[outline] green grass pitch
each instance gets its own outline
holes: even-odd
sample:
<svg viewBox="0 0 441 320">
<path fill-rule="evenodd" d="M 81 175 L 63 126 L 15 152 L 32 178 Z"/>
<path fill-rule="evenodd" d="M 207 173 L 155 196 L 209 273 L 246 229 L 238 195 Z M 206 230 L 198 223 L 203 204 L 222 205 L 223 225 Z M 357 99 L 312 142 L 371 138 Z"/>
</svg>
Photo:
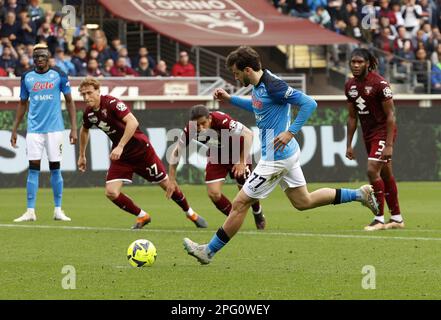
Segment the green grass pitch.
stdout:
<svg viewBox="0 0 441 320">
<path fill-rule="evenodd" d="M 53 221 L 52 193 L 51 189 L 39 189 L 37 201 L 37 222 L 15 223 L 11 221 L 25 211 L 25 189 L 2 189 L 0 193 L 0 299 L 256 299 L 441 299 L 441 210 L 439 205 L 441 183 L 404 183 L 399 183 L 400 203 L 407 227 L 403 230 L 391 230 L 369 233 L 362 230 L 372 217 L 369 211 L 357 203 L 329 206 L 302 212 L 293 209 L 279 188 L 262 202 L 267 220 L 267 230 L 256 231 L 250 212 L 241 231 L 214 259 L 211 265 L 202 266 L 184 252 L 182 241 L 185 236 L 199 242 L 207 242 L 224 220 L 224 216 L 216 210 L 206 195 L 205 187 L 184 185 L 183 189 L 192 207 L 207 219 L 210 227 L 206 230 L 196 229 L 172 201 L 167 201 L 160 187 L 127 187 L 123 190 L 138 204 L 152 215 L 152 223 L 142 230 L 134 231 L 130 230 L 135 218 L 120 210 L 104 197 L 104 188 L 65 189 L 63 207 L 73 222 Z M 126 258 L 126 249 L 133 240 L 146 238 L 154 243 L 158 251 L 157 261 L 152 267 L 135 269 L 129 265 Z M 375 289 L 363 289 L 363 266 L 373 266 L 375 271 Z M 75 289 L 62 289 L 63 278 L 73 273 L 65 274 L 61 271 L 66 264 L 75 267 Z M 226 185 L 224 193 L 232 199 L 237 191 L 234 185 Z M 336 186 L 356 187 L 356 184 L 332 184 Z M 323 185 L 311 184 L 308 189 L 313 190 Z"/>
</svg>

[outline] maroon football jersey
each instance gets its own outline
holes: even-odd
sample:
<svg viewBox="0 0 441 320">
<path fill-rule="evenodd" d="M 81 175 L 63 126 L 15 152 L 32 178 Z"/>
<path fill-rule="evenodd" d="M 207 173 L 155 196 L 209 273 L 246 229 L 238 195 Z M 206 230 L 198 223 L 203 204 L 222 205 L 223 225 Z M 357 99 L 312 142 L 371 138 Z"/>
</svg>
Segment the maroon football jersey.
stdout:
<svg viewBox="0 0 441 320">
<path fill-rule="evenodd" d="M 377 73 L 373 72 L 369 72 L 365 79 L 360 81 L 355 78 L 350 79 L 346 82 L 345 89 L 345 94 L 347 98 L 347 101 L 352 103 L 355 111 L 360 121 L 362 129 L 363 135 L 365 141 L 370 141 L 374 139 L 381 139 L 385 140 L 387 135 L 387 118 L 382 106 L 382 102 L 393 98 L 392 91 L 387 81 Z"/>
<path fill-rule="evenodd" d="M 93 125 L 97 127 L 107 134 L 112 142 L 112 149 L 117 146 L 125 130 L 125 123 L 121 120 L 132 111 L 120 100 L 110 95 L 106 95 L 100 97 L 100 108 L 95 112 L 92 107 L 87 107 L 83 114 L 83 126 L 89 130 Z M 135 157 L 146 151 L 145 147 L 149 142 L 148 138 L 138 127 L 132 137 L 124 148 L 120 159 L 123 160 Z"/>
<path fill-rule="evenodd" d="M 233 135 L 239 136 L 242 129 L 242 125 L 228 115 L 222 112 L 216 111 L 214 112 L 210 112 L 212 119 L 210 131 L 211 135 L 205 132 L 199 133 L 197 132 L 196 121 L 190 121 L 186 126 L 179 142 L 186 145 L 193 139 L 205 145 L 209 148 L 208 150 L 209 162 L 214 163 L 235 163 L 239 161 L 240 157 L 240 152 L 243 147 L 243 140 L 241 136 L 240 139 L 233 142 Z M 241 146 L 237 150 L 233 150 L 235 146 Z M 210 151 L 214 148 L 218 149 L 215 151 Z M 214 157 L 216 153 L 218 157 Z M 224 135 L 221 134 L 224 130 Z"/>
</svg>

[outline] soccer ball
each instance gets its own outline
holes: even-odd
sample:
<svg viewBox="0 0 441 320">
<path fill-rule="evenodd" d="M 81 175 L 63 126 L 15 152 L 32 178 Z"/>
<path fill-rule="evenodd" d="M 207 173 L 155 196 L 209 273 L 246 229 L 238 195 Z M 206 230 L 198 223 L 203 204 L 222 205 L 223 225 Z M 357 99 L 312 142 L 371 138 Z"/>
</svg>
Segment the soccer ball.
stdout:
<svg viewBox="0 0 441 320">
<path fill-rule="evenodd" d="M 139 239 L 130 244 L 127 253 L 127 257 L 130 264 L 134 267 L 139 267 L 150 266 L 154 264 L 157 255 L 157 251 L 153 243 L 148 240 L 144 239 Z"/>
</svg>

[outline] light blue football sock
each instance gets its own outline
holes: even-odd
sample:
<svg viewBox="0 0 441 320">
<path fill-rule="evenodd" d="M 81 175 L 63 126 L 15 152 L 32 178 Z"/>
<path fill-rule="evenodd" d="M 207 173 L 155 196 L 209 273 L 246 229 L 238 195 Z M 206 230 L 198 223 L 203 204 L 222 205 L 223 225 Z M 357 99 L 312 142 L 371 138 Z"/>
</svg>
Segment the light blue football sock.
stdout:
<svg viewBox="0 0 441 320">
<path fill-rule="evenodd" d="M 63 180 L 60 169 L 55 169 L 57 170 L 51 170 L 51 176 L 50 180 L 53 192 L 54 201 L 55 207 L 61 207 L 62 202 L 63 184 Z"/>
<path fill-rule="evenodd" d="M 209 255 L 212 256 L 217 252 L 223 248 L 229 241 L 230 239 L 221 226 L 212 238 L 208 244 L 208 249 L 210 250 Z"/>
<path fill-rule="evenodd" d="M 341 203 L 345 203 L 355 201 L 357 200 L 357 194 L 358 192 L 360 197 L 358 197 L 360 200 L 361 196 L 360 191 L 357 189 L 347 189 L 341 188 Z"/>
<path fill-rule="evenodd" d="M 35 209 L 36 199 L 37 194 L 39 186 L 39 177 L 40 171 L 38 170 L 29 169 L 28 174 L 26 187 L 27 191 L 27 208 L 30 208 Z"/>
</svg>

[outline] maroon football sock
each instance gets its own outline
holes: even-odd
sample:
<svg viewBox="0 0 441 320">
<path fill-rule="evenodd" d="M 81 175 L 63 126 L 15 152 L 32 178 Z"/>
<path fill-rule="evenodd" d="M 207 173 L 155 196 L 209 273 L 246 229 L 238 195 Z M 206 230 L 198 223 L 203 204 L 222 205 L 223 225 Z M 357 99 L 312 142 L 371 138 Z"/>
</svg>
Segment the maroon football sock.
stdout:
<svg viewBox="0 0 441 320">
<path fill-rule="evenodd" d="M 383 180 L 380 178 L 372 183 L 372 184 L 376 198 L 378 202 L 379 208 L 379 212 L 378 216 L 383 216 L 384 214 L 384 192 L 385 186 Z"/>
<path fill-rule="evenodd" d="M 188 211 L 190 207 L 188 203 L 186 198 L 182 192 L 178 187 L 172 195 L 172 199 L 177 205 L 181 207 L 183 211 L 187 212 Z"/>
<path fill-rule="evenodd" d="M 258 200 L 257 202 L 255 202 L 252 206 L 253 213 L 254 212 L 259 212 L 261 208 L 260 203 Z"/>
<path fill-rule="evenodd" d="M 122 193 L 120 193 L 120 194 L 116 199 L 112 200 L 113 203 L 125 211 L 137 216 L 141 211 L 141 209 L 128 197 Z"/>
<path fill-rule="evenodd" d="M 396 182 L 393 176 L 388 180 L 384 180 L 385 190 L 385 198 L 388 206 L 391 213 L 391 215 L 396 215 L 400 214 L 400 210 L 398 198 L 398 192 Z"/>
<path fill-rule="evenodd" d="M 231 202 L 222 194 L 220 199 L 216 201 L 211 200 L 215 205 L 217 209 L 221 211 L 224 215 L 228 216 L 231 210 L 232 206 Z"/>
</svg>

